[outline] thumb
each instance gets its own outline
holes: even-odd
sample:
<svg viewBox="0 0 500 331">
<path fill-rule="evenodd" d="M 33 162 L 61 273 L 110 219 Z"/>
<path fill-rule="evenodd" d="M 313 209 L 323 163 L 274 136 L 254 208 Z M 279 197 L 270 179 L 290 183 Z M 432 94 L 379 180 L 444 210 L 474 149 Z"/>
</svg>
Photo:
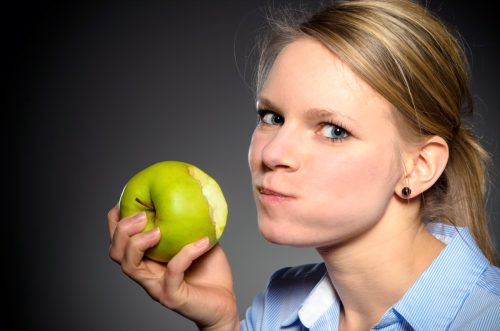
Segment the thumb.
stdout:
<svg viewBox="0 0 500 331">
<path fill-rule="evenodd" d="M 171 305 L 175 306 L 184 299 L 184 295 L 182 291 L 184 280 L 184 275 L 187 270 L 195 260 L 209 250 L 210 246 L 208 237 L 206 237 L 185 246 L 168 262 L 165 274 L 165 289 L 168 294 L 167 296 L 171 299 L 166 305 L 170 307 Z"/>
</svg>

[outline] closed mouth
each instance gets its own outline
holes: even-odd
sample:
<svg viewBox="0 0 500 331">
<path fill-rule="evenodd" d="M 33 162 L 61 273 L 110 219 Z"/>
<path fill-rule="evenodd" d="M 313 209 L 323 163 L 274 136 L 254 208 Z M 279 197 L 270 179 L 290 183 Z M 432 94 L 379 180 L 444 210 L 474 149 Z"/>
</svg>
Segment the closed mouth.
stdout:
<svg viewBox="0 0 500 331">
<path fill-rule="evenodd" d="M 257 190 L 260 195 L 271 196 L 273 196 L 279 198 L 292 198 L 294 197 L 288 194 L 284 193 L 283 193 L 261 186 L 257 186 Z"/>
</svg>

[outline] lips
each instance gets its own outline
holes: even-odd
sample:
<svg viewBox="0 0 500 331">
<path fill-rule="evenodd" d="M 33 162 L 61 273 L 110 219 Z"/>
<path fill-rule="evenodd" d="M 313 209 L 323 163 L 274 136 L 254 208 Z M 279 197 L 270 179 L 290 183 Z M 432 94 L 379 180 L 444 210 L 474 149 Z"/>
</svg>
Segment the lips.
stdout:
<svg viewBox="0 0 500 331">
<path fill-rule="evenodd" d="M 257 192 L 258 192 L 260 196 L 278 199 L 289 199 L 294 198 L 292 195 L 275 190 L 265 187 L 261 186 L 257 186 Z"/>
</svg>

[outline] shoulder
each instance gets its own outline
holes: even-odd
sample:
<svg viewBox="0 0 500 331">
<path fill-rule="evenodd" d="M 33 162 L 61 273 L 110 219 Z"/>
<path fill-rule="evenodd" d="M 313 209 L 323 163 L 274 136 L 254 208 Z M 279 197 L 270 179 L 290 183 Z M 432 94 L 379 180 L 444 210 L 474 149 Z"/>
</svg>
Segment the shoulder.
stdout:
<svg viewBox="0 0 500 331">
<path fill-rule="evenodd" d="M 464 302 L 458 314 L 456 319 L 449 330 L 497 330 L 500 323 L 500 268 L 490 265 L 482 274 Z"/>
<path fill-rule="evenodd" d="M 492 295 L 497 297 L 497 299 L 500 299 L 500 268 L 493 266 L 489 266 L 481 276 L 478 282 L 478 287 L 491 294 Z"/>
</svg>

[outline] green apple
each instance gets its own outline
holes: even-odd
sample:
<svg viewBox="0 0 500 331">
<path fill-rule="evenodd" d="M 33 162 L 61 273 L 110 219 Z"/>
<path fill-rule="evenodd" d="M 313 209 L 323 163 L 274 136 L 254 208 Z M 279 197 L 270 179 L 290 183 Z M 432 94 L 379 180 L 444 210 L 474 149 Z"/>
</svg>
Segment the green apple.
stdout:
<svg viewBox="0 0 500 331">
<path fill-rule="evenodd" d="M 134 214 L 140 211 L 145 211 L 147 216 L 147 224 L 143 231 L 148 231 L 156 227 L 160 229 L 161 237 L 158 244 L 146 251 L 145 255 L 151 259 L 162 262 L 167 262 L 184 246 L 205 237 L 209 238 L 210 246 L 215 245 L 219 240 L 225 228 L 228 209 L 222 190 L 214 179 L 196 166 L 184 162 L 174 161 L 161 161 L 149 166 L 132 176 L 125 186 L 120 197 L 119 205 L 121 218 Z"/>
</svg>

